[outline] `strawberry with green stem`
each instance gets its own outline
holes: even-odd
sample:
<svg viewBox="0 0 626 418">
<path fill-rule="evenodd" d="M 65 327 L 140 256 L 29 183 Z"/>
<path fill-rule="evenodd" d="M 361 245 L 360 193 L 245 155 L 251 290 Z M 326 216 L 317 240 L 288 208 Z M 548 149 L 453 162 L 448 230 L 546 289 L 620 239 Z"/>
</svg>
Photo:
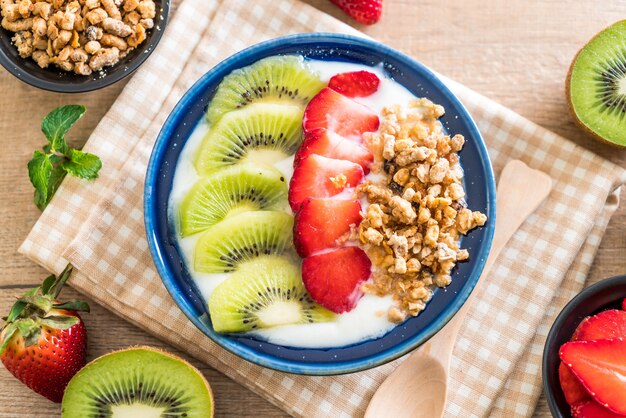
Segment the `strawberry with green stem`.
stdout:
<svg viewBox="0 0 626 418">
<path fill-rule="evenodd" d="M 87 336 L 85 325 L 77 312 L 81 311 L 90 312 L 87 303 L 80 301 L 73 301 L 62 303 L 57 300 L 63 286 L 67 281 L 73 268 L 69 264 L 58 278 L 53 275 L 46 278 L 41 286 L 31 290 L 18 299 L 10 310 L 0 334 L 0 359 L 6 368 L 18 379 L 34 391 L 55 402 L 61 402 L 64 390 L 71 378 L 86 364 Z"/>
</svg>

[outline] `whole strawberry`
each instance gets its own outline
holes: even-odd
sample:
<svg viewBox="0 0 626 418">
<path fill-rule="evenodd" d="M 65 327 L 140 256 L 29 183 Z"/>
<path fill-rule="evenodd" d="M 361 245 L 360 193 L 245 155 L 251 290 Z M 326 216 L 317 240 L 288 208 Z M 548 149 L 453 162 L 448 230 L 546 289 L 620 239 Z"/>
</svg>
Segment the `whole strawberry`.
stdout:
<svg viewBox="0 0 626 418">
<path fill-rule="evenodd" d="M 368 25 L 378 22 L 382 14 L 382 7 L 383 0 L 330 0 L 337 5 L 351 17 L 360 23 Z"/>
<path fill-rule="evenodd" d="M 86 329 L 77 311 L 89 311 L 89 306 L 83 301 L 73 301 L 59 304 L 57 297 L 71 274 L 71 266 L 68 266 L 59 277 L 51 276 L 44 280 L 42 286 L 31 290 L 16 301 L 7 317 L 3 318 L 6 322 L 0 334 L 0 359 L 7 369 L 17 378 L 34 391 L 55 402 L 61 402 L 64 390 L 70 380 L 86 363 L 87 337 Z"/>
</svg>

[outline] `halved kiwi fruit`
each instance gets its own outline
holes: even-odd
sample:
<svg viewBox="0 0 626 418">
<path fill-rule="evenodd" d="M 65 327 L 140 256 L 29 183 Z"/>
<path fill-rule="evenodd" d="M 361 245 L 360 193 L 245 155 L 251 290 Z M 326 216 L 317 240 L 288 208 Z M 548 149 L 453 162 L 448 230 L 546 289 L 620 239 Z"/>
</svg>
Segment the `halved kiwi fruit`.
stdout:
<svg viewBox="0 0 626 418">
<path fill-rule="evenodd" d="M 594 136 L 606 142 L 622 147 L 626 147 L 626 19 L 612 25 L 598 34 L 579 51 L 570 68 L 566 84 L 567 96 L 571 111 L 577 123 Z"/>
<path fill-rule="evenodd" d="M 213 417 L 214 407 L 212 391 L 208 383 L 199 371 L 185 361 L 171 354 L 149 347 L 134 347 L 129 349 L 110 353 L 91 362 L 77 373 L 70 381 L 65 391 L 62 403 L 62 418 L 157 418 L 161 417 L 182 418 L 206 418 Z"/>
<path fill-rule="evenodd" d="M 248 106 L 243 109 L 231 112 L 222 118 L 216 125 L 211 128 L 204 138 L 196 157 L 195 165 L 199 173 L 206 174 L 231 165 L 248 161 L 264 163 L 270 165 L 287 157 L 297 150 L 302 140 L 302 124 L 303 110 L 297 106 L 261 103 Z"/>
<path fill-rule="evenodd" d="M 215 288 L 208 301 L 212 324 L 216 332 L 240 332 L 289 324 L 321 322 L 334 319 L 335 315 L 315 303 L 308 294 L 303 285 L 299 266 L 284 257 L 269 257 L 255 260 L 248 263 Z"/>
<path fill-rule="evenodd" d="M 211 273 L 218 273 L 235 271 L 242 264 L 257 258 L 288 253 L 292 246 L 292 237 L 293 217 L 284 211 L 256 211 L 254 212 L 246 212 L 227 218 L 205 231 L 196 244 L 194 258 L 194 267 L 196 271 Z"/>
<path fill-rule="evenodd" d="M 300 56 L 292 56 L 286 55 L 265 58 L 249 66 L 235 70 L 222 80 L 207 110 L 208 121 L 213 124 L 228 112 L 245 107 L 252 103 L 261 102 L 295 104 L 303 108 L 313 96 L 319 92 L 325 85 Z"/>
<path fill-rule="evenodd" d="M 203 231 L 227 217 L 236 215 L 243 212 L 273 208 L 286 203 L 287 186 L 283 174 L 273 167 L 250 163 L 230 167 L 197 181 L 182 201 L 179 210 L 182 236 L 186 236 Z"/>
</svg>

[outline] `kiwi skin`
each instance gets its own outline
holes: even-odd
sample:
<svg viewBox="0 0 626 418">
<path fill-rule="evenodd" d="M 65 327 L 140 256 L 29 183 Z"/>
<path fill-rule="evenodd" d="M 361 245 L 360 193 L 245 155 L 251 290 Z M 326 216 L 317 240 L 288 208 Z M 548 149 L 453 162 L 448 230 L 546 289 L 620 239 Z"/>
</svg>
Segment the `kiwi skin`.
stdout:
<svg viewBox="0 0 626 418">
<path fill-rule="evenodd" d="M 183 363 L 198 374 L 207 389 L 211 403 L 211 414 L 206 418 L 214 418 L 215 404 L 215 399 L 212 388 L 204 376 L 199 370 L 184 359 L 180 357 L 159 348 L 139 345 L 137 346 L 133 346 L 123 349 L 113 351 L 105 354 L 89 362 L 82 370 L 86 367 L 100 360 L 101 359 L 110 355 L 122 352 L 137 350 L 145 350 L 154 352 L 166 356 Z"/>
<path fill-rule="evenodd" d="M 579 49 L 570 65 L 566 79 L 565 86 L 565 93 L 569 111 L 573 118 L 577 126 L 590 136 L 598 140 L 615 148 L 622 149 L 626 149 L 626 145 L 621 145 L 607 140 L 592 130 L 581 121 L 576 113 L 572 99 L 570 88 L 571 84 L 571 79 L 574 66 L 580 54 L 584 48 L 609 27 L 624 21 L 624 20 L 616 22 L 608 26 L 597 33 Z"/>
</svg>

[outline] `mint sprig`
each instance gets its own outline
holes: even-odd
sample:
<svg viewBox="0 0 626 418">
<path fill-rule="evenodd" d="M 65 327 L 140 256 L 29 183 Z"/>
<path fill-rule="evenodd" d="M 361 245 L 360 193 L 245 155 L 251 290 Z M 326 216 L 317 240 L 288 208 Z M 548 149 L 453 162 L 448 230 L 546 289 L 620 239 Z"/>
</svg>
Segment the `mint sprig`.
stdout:
<svg viewBox="0 0 626 418">
<path fill-rule="evenodd" d="M 99 170 L 102 166 L 101 160 L 96 155 L 70 148 L 66 141 L 65 136 L 71 127 L 84 115 L 86 108 L 81 105 L 67 105 L 55 109 L 42 120 L 41 129 L 49 142 L 40 150 L 36 150 L 28 164 L 29 177 L 35 189 L 34 196 L 35 203 L 40 210 L 44 209 L 50 201 L 67 173 L 74 176 L 88 180 L 92 180 L 98 177 Z"/>
</svg>

